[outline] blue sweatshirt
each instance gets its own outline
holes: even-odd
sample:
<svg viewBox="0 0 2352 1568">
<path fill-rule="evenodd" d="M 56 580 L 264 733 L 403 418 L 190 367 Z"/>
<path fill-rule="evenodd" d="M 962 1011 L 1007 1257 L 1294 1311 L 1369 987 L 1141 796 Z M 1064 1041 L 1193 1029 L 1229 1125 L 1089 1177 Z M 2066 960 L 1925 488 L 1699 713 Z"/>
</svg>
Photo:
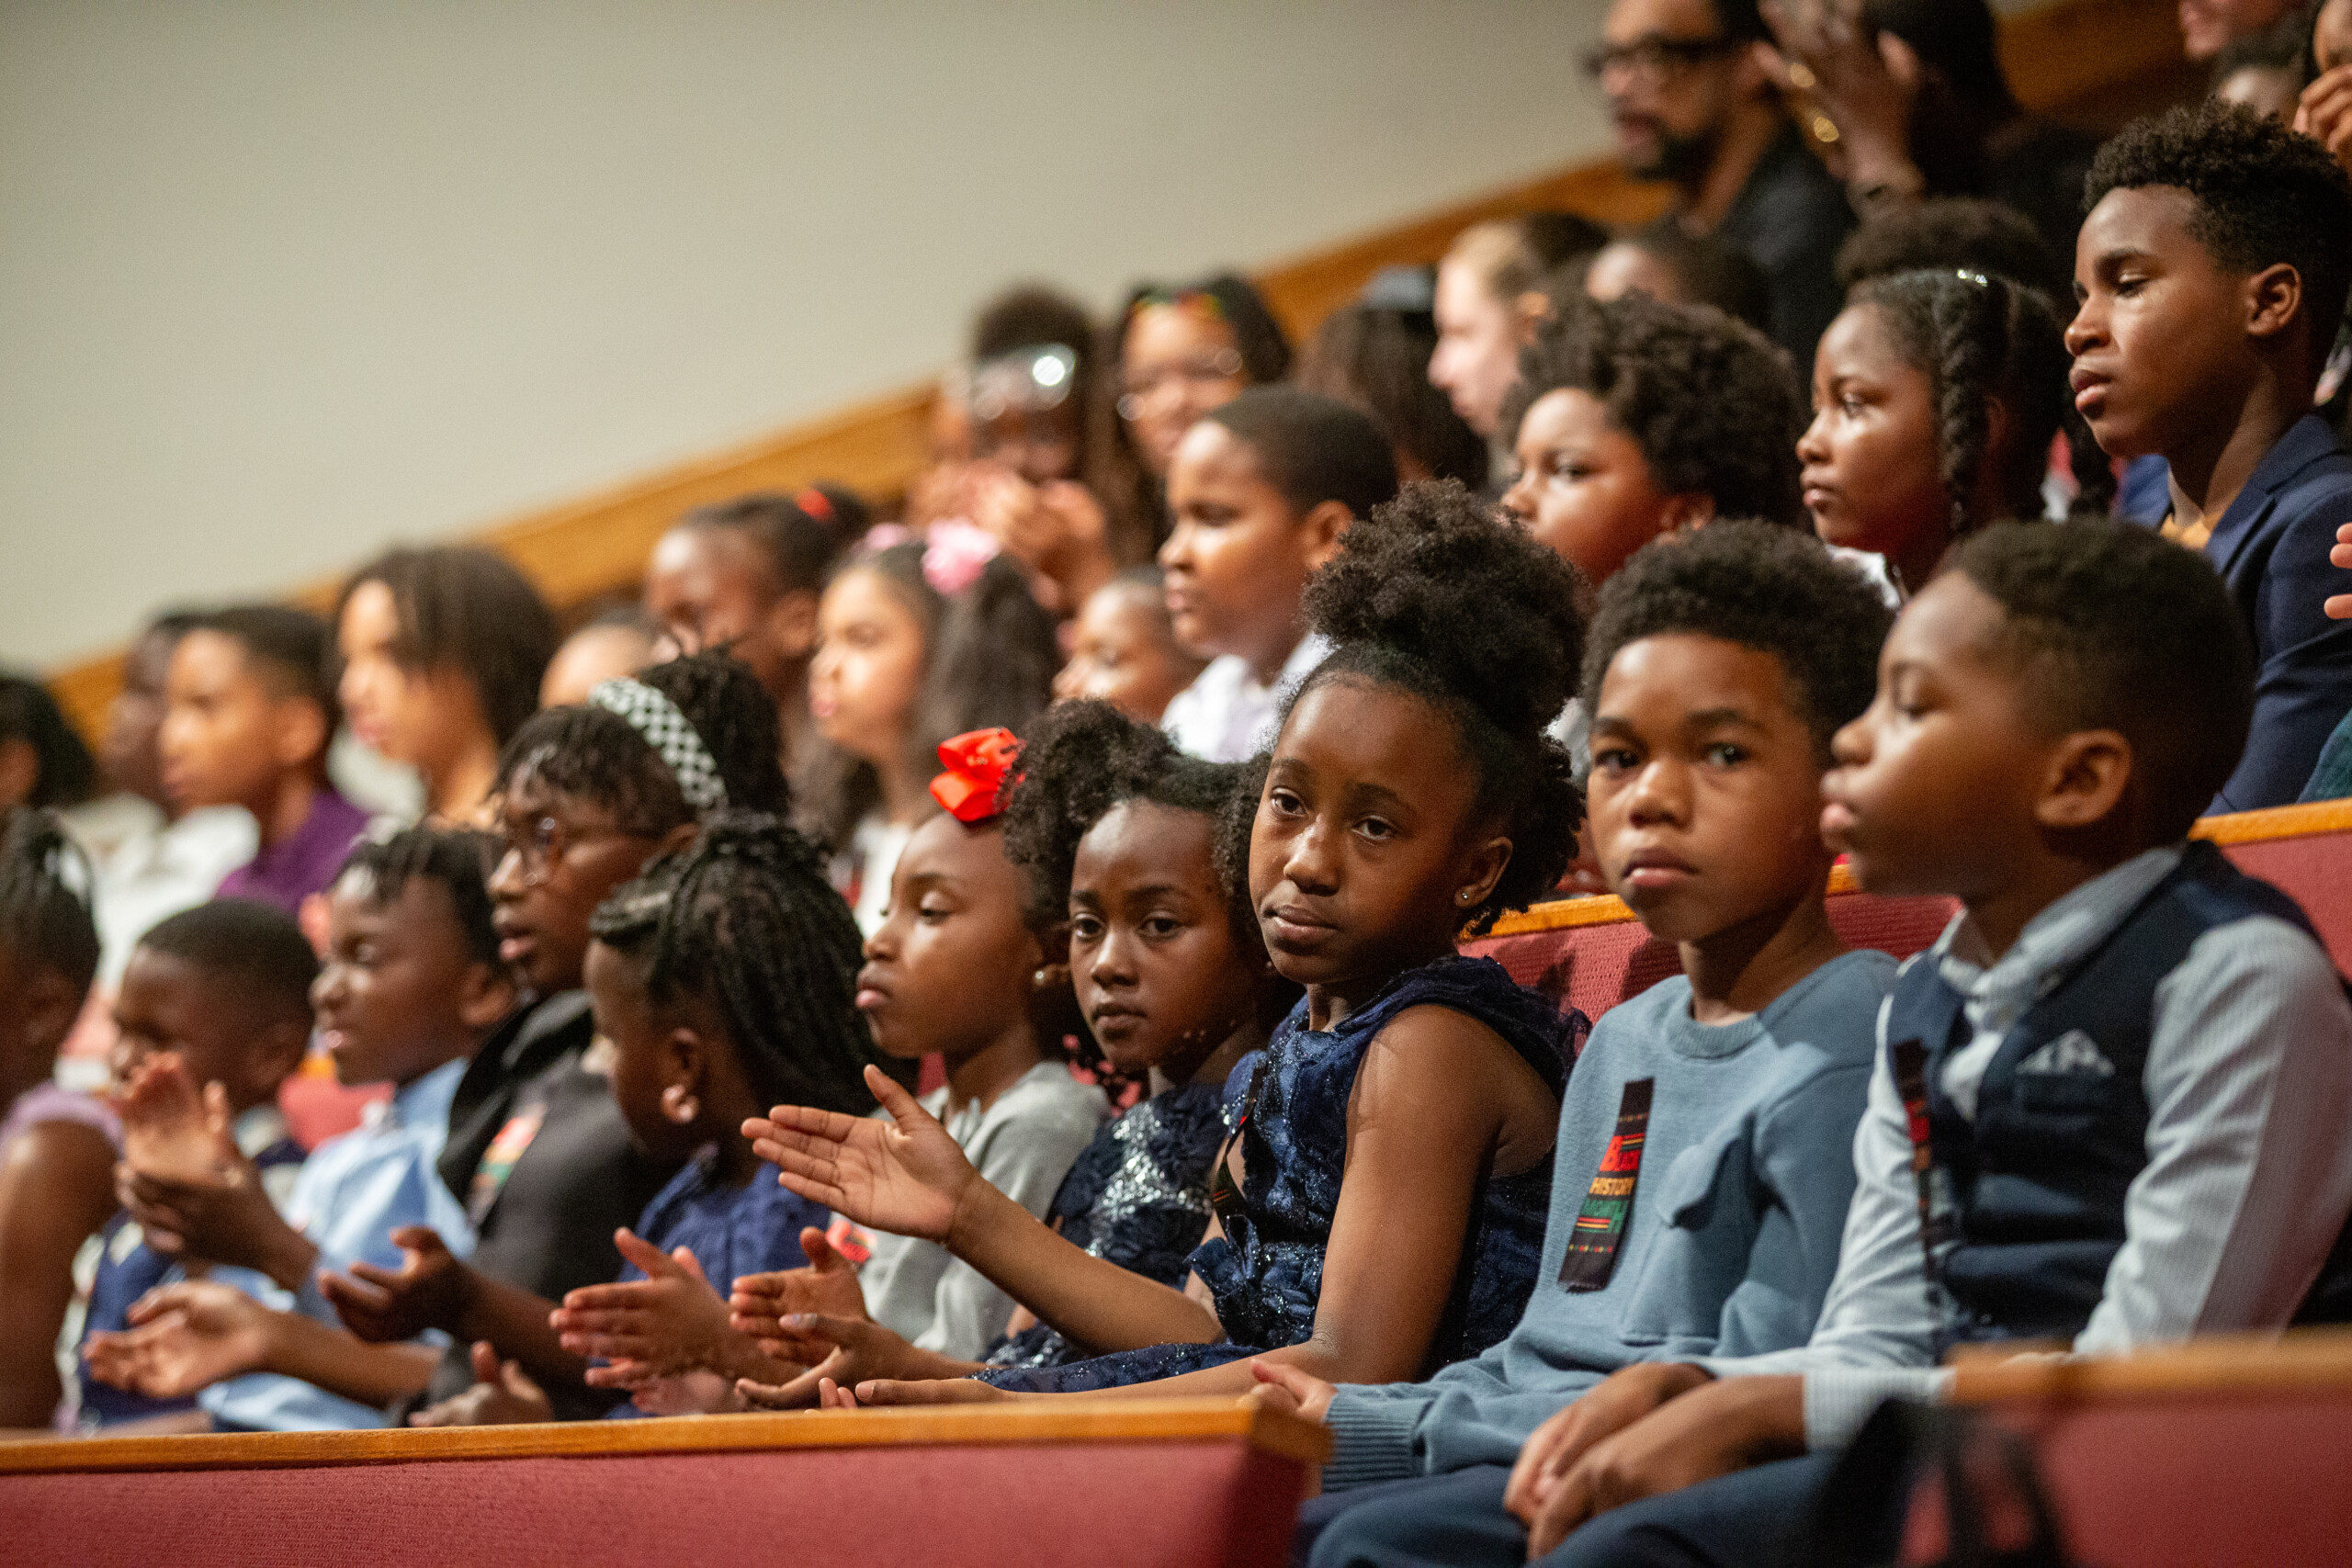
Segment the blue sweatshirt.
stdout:
<svg viewBox="0 0 2352 1568">
<path fill-rule="evenodd" d="M 1611 1372 L 1634 1362 L 1758 1352 L 1805 1344 L 1835 1271 L 1845 1215 L 1855 1184 L 1851 1148 L 1873 1061 L 1877 1017 L 1896 967 L 1884 953 L 1854 951 L 1821 966 L 1747 1021 L 1716 1027 L 1692 1020 L 1689 981 L 1679 976 L 1611 1010 L 1599 1021 L 1570 1077 L 1562 1110 L 1551 1205 L 1535 1291 L 1519 1325 L 1502 1343 L 1420 1383 L 1342 1386 L 1327 1416 L 1337 1444 L 1324 1478 L 1327 1491 L 1513 1461 L 1538 1425 Z M 1569 1238 L 1618 1122 L 1625 1084 L 1653 1080 L 1646 1139 L 1622 1240 L 1605 1287 L 1570 1292 L 1559 1281 Z"/>
</svg>

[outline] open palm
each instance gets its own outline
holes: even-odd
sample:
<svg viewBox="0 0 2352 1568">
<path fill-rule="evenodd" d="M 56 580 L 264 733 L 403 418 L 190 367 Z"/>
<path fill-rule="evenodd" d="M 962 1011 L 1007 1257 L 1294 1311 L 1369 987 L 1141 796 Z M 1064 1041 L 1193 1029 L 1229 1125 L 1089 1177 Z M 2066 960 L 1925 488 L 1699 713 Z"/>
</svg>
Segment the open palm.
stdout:
<svg viewBox="0 0 2352 1568">
<path fill-rule="evenodd" d="M 866 1227 L 944 1244 L 951 1232 L 960 1202 L 979 1176 L 944 1126 L 897 1084 L 870 1066 L 865 1079 L 890 1118 L 889 1122 L 802 1107 L 778 1106 L 766 1117 L 743 1124 L 758 1156 L 778 1166 L 785 1187 Z"/>
</svg>

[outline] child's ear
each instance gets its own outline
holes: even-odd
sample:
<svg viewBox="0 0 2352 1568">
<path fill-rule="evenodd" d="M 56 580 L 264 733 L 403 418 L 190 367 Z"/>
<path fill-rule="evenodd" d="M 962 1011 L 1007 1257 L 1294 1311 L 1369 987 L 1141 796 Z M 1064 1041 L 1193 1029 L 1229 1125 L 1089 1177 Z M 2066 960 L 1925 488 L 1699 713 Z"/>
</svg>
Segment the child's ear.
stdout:
<svg viewBox="0 0 2352 1568">
<path fill-rule="evenodd" d="M 1717 514 L 1717 506 L 1713 495 L 1702 491 L 1679 493 L 1667 498 L 1661 511 L 1661 534 L 1674 533 L 1702 526 L 1714 520 Z"/>
<path fill-rule="evenodd" d="M 43 964 L 34 967 L 20 993 L 13 999 L 22 1021 L 21 1037 L 28 1041 L 62 1042 L 81 1013 L 87 992 L 76 988 L 68 977 Z"/>
<path fill-rule="evenodd" d="M 2111 816 L 2131 785 L 2134 760 L 2130 741 L 2121 733 L 2109 729 L 2079 731 L 2063 738 L 2050 756 L 2035 811 L 2038 824 L 2056 831 L 2075 831 L 2093 828 Z"/>
<path fill-rule="evenodd" d="M 478 1033 L 486 1032 L 512 1012 L 515 1000 L 514 982 L 501 965 L 477 962 L 467 968 L 459 997 L 459 1018 L 467 1028 Z"/>
<path fill-rule="evenodd" d="M 1550 296 L 1539 290 L 1530 290 L 1519 295 L 1512 307 L 1514 341 L 1523 346 L 1533 341 L 1543 322 L 1553 314 L 1554 308 Z"/>
<path fill-rule="evenodd" d="M 1355 520 L 1346 504 L 1337 500 L 1327 500 L 1311 508 L 1299 522 L 1303 558 L 1310 571 L 1319 570 L 1338 553 L 1340 537 Z"/>
<path fill-rule="evenodd" d="M 766 618 L 773 641 L 789 659 L 801 660 L 812 654 L 817 639 L 819 595 L 812 591 L 786 592 L 768 611 Z"/>
<path fill-rule="evenodd" d="M 1456 908 L 1464 913 L 1478 907 L 1488 897 L 1507 867 L 1513 847 L 1509 837 L 1498 835 L 1473 849 L 1467 868 L 1468 879 L 1458 885 L 1455 893 Z"/>
<path fill-rule="evenodd" d="M 2254 275 L 2246 283 L 2247 335 L 2257 339 L 2273 338 L 2284 333 L 2300 315 L 2303 282 L 2292 265 L 2279 262 Z"/>
<path fill-rule="evenodd" d="M 266 1091 L 264 1099 L 300 1068 L 308 1049 L 311 1029 L 309 1021 L 288 1019 L 270 1022 L 253 1037 L 254 1089 Z"/>
</svg>

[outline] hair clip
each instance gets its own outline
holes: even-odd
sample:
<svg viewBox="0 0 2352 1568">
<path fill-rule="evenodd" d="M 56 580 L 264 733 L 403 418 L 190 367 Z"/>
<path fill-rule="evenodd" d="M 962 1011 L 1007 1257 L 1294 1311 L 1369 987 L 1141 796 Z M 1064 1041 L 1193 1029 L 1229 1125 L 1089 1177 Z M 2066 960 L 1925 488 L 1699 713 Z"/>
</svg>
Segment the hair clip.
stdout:
<svg viewBox="0 0 2352 1568">
<path fill-rule="evenodd" d="M 1224 306 L 1215 294 L 1198 288 L 1152 288 L 1145 290 L 1136 298 L 1128 313 L 1129 321 L 1146 308 L 1159 307 L 1190 310 L 1203 314 L 1212 320 L 1222 321 L 1226 320 Z"/>
<path fill-rule="evenodd" d="M 836 521 L 836 511 L 830 498 L 814 486 L 808 486 L 796 492 L 791 499 L 794 504 L 808 516 L 818 522 L 830 525 Z"/>
<path fill-rule="evenodd" d="M 1980 288 L 1989 288 L 1990 281 L 1986 275 L 1981 272 L 1968 269 L 1957 269 L 1955 275 L 1958 278 Z"/>
<path fill-rule="evenodd" d="M 1000 727 L 963 733 L 939 744 L 938 758 L 945 772 L 934 777 L 928 785 L 933 797 L 959 822 L 974 825 L 988 821 L 1000 813 L 999 797 L 1008 780 L 1018 783 L 1022 775 L 1015 772 L 1022 743 L 1009 729 Z"/>
<path fill-rule="evenodd" d="M 857 558 L 862 559 L 905 544 L 921 544 L 923 551 L 921 569 L 927 584 L 943 598 L 953 598 L 977 581 L 989 562 L 1002 551 L 993 535 L 961 519 L 941 519 L 920 534 L 899 524 L 880 524 L 869 529 L 856 546 Z"/>
</svg>

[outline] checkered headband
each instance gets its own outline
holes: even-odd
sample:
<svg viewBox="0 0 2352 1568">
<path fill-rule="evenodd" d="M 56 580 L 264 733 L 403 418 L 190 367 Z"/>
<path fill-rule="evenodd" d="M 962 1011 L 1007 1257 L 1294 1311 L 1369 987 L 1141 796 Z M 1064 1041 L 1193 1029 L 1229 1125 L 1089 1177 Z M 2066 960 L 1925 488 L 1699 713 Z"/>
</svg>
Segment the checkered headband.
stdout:
<svg viewBox="0 0 2352 1568">
<path fill-rule="evenodd" d="M 673 775 L 684 797 L 700 815 L 727 806 L 727 792 L 716 762 L 697 731 L 664 694 L 637 680 L 624 677 L 605 680 L 591 690 L 587 702 L 619 716 L 654 750 Z"/>
</svg>

